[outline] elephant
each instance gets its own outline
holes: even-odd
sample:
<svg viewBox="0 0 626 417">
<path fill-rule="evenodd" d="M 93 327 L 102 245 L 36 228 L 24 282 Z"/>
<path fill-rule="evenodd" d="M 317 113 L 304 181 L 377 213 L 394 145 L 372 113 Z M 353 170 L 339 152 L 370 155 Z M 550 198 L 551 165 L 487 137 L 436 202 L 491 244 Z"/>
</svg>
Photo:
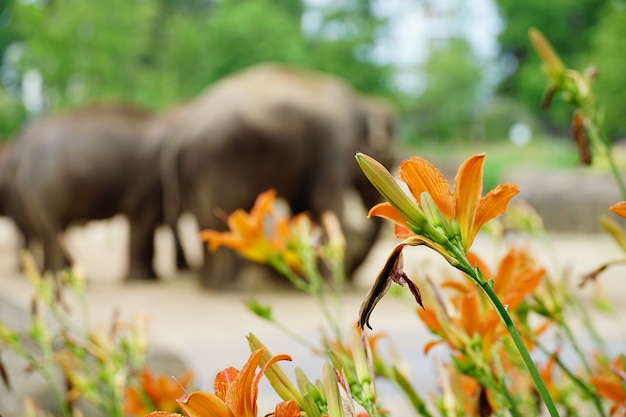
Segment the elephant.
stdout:
<svg viewBox="0 0 626 417">
<path fill-rule="evenodd" d="M 293 213 L 308 212 L 314 221 L 318 221 L 326 210 L 336 213 L 342 222 L 348 243 L 346 255 L 346 271 L 349 277 L 364 258 L 376 239 L 381 224 L 375 222 L 368 234 L 355 233 L 353 239 L 344 217 L 344 195 L 347 190 L 357 191 L 366 206 L 379 202 L 379 195 L 366 180 L 354 158 L 357 151 L 369 153 L 386 165 L 391 164 L 391 124 L 393 120 L 390 109 L 371 99 L 361 97 L 339 77 L 278 63 L 261 63 L 230 75 L 210 86 L 195 98 L 163 113 L 155 119 L 151 135 L 165 137 L 161 159 L 164 188 L 166 222 L 174 225 L 180 213 L 189 212 L 196 218 L 200 229 L 225 230 L 224 215 L 239 208 L 250 209 L 259 193 L 273 188 L 288 204 Z M 241 266 L 240 259 L 228 249 L 221 248 L 212 254 L 204 246 L 204 260 L 201 271 L 203 286 L 220 289 L 237 288 L 237 274 Z M 376 130 L 380 136 L 371 143 L 369 132 L 376 131 L 368 124 L 376 124 L 380 118 L 383 127 Z"/>
<path fill-rule="evenodd" d="M 128 278 L 155 279 L 156 274 L 152 264 L 154 253 L 154 234 L 158 225 L 163 224 L 163 211 L 159 164 L 160 156 L 160 143 L 146 135 L 153 113 L 125 105 L 93 105 L 57 115 L 42 117 L 27 124 L 0 157 L 0 186 L 1 214 L 11 217 L 22 234 L 26 245 L 33 240 L 40 241 L 43 251 L 43 269 L 56 271 L 69 265 L 70 261 L 58 237 L 68 226 L 123 214 L 128 218 L 130 226 L 129 265 Z M 176 240 L 178 255 L 183 252 Z"/>
</svg>

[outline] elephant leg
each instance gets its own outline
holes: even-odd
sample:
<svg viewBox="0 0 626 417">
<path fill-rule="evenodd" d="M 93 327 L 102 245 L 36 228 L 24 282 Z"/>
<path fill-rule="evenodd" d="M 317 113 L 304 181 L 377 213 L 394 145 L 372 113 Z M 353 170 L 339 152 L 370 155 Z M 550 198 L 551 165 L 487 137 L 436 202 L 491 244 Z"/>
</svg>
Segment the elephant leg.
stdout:
<svg viewBox="0 0 626 417">
<path fill-rule="evenodd" d="M 179 271 L 185 271 L 191 269 L 187 261 L 182 244 L 180 235 L 177 228 L 172 228 L 173 237 L 176 260 L 176 266 Z"/>
<path fill-rule="evenodd" d="M 238 276 L 242 260 L 232 249 L 223 247 L 219 248 L 215 251 L 210 251 L 207 244 L 202 243 L 203 261 L 200 269 L 201 281 L 202 286 L 208 289 L 216 289 L 220 290 L 237 289 L 238 281 Z M 224 230 L 225 224 L 216 217 L 213 211 L 209 209 L 210 205 L 208 196 L 199 191 L 196 194 L 196 200 L 192 203 L 192 207 L 191 211 L 196 218 L 200 230 L 212 229 L 213 230 Z"/>
<path fill-rule="evenodd" d="M 43 258 L 43 271 L 58 271 L 68 267 L 70 263 L 67 257 L 64 249 L 61 245 L 58 238 L 58 233 L 48 233 L 42 238 Z"/>
<path fill-rule="evenodd" d="M 381 230 L 382 222 L 379 218 L 370 219 L 372 224 L 363 231 L 353 230 L 352 228 L 344 227 L 344 232 L 348 245 L 346 246 L 345 261 L 346 279 L 349 283 L 353 281 L 353 275 L 360 265 L 364 262 L 378 238 Z"/>
<path fill-rule="evenodd" d="M 157 219 L 145 212 L 143 212 L 138 215 L 129 216 L 130 230 L 130 236 L 129 259 L 130 264 L 127 279 L 132 280 L 157 280 L 157 275 L 153 267 L 154 253 L 155 255 L 154 244 L 154 239 L 157 226 Z"/>
<path fill-rule="evenodd" d="M 232 290 L 239 289 L 238 285 L 239 281 L 238 277 L 241 260 L 235 252 L 228 248 L 220 248 L 213 252 L 209 251 L 205 244 L 204 246 L 203 253 L 204 258 L 201 270 L 201 280 L 202 286 L 208 289 L 225 290 Z"/>
</svg>

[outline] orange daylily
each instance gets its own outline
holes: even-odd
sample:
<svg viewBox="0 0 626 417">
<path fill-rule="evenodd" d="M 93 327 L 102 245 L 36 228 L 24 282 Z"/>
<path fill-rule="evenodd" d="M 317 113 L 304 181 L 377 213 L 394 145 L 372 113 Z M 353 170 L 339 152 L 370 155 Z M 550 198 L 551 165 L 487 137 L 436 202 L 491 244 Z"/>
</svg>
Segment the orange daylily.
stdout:
<svg viewBox="0 0 626 417">
<path fill-rule="evenodd" d="M 610 368 L 602 370 L 601 374 L 593 376 L 590 381 L 595 388 L 598 395 L 615 403 L 611 406 L 609 414 L 614 415 L 621 410 L 626 412 L 626 388 L 624 388 L 626 381 L 626 356 L 620 355 L 612 361 Z"/>
<path fill-rule="evenodd" d="M 622 217 L 626 218 L 626 201 L 621 201 L 611 206 L 609 209 L 611 211 Z"/>
<path fill-rule="evenodd" d="M 286 354 L 274 356 L 262 366 L 258 374 L 255 374 L 255 370 L 259 364 L 266 349 L 261 348 L 253 351 L 248 360 L 241 370 L 231 367 L 219 372 L 216 376 L 214 386 L 215 394 L 196 391 L 182 397 L 177 402 L 188 417 L 257 417 L 257 408 L 258 384 L 266 369 L 277 361 L 292 359 Z M 274 415 L 278 417 L 299 417 L 300 413 L 292 404 L 278 405 Z"/>
<path fill-rule="evenodd" d="M 268 190 L 259 195 L 253 207 L 249 213 L 242 209 L 237 210 L 228 216 L 227 222 L 230 230 L 225 232 L 220 232 L 213 230 L 204 230 L 200 232 L 201 240 L 208 243 L 209 249 L 213 251 L 222 246 L 230 247 L 245 257 L 255 262 L 265 263 L 278 254 L 283 254 L 288 263 L 297 265 L 295 257 L 288 248 L 288 244 L 291 234 L 291 225 L 288 218 L 269 219 L 273 214 L 274 203 L 276 196 L 276 190 Z M 272 229 L 268 231 L 268 220 L 272 220 Z M 297 215 L 293 221 L 297 221 Z"/>
<path fill-rule="evenodd" d="M 454 192 L 452 192 L 446 179 L 440 171 L 424 158 L 413 157 L 401 163 L 398 173 L 400 179 L 405 182 L 418 205 L 422 205 L 423 193 L 427 193 L 431 197 L 439 211 L 448 222 L 454 221 L 458 224 L 462 247 L 467 251 L 470 247 L 479 229 L 490 220 L 502 214 L 512 197 L 520 192 L 516 184 L 501 184 L 482 197 L 483 166 L 485 154 L 475 154 L 467 159 L 460 167 L 455 178 Z M 369 216 L 377 216 L 386 218 L 396 223 L 396 235 L 401 238 L 413 234 L 406 222 L 412 220 L 406 218 L 388 202 L 383 202 L 373 207 L 369 212 Z"/>
<path fill-rule="evenodd" d="M 433 309 L 422 310 L 418 308 L 418 314 L 427 327 L 441 336 L 442 340 L 429 343 L 425 346 L 426 352 L 435 345 L 445 341 L 457 350 L 462 350 L 465 344 L 476 335 L 480 335 L 484 355 L 489 355 L 493 341 L 506 332 L 495 310 L 489 308 L 480 291 L 471 281 L 445 281 L 441 287 L 455 290 L 459 293 L 451 298 L 452 309 L 450 313 Z M 535 291 L 541 280 L 545 275 L 545 270 L 534 263 L 532 258 L 527 251 L 515 248 L 511 248 L 500 262 L 496 274 L 492 273 L 484 262 L 471 252 L 468 255 L 470 263 L 479 269 L 487 280 L 492 279 L 494 290 L 502 302 L 508 306 L 509 311 L 513 311 L 527 295 Z"/>
<path fill-rule="evenodd" d="M 181 391 L 191 382 L 193 374 L 189 371 L 185 373 L 175 380 L 169 377 L 163 375 L 153 376 L 149 369 L 144 368 L 141 375 L 140 384 L 140 388 L 131 387 L 127 388 L 124 409 L 125 415 L 134 416 L 143 416 L 155 408 L 165 412 L 172 413 L 180 409 L 176 400 L 181 396 Z M 148 402 L 143 398 L 147 397 Z"/>
</svg>

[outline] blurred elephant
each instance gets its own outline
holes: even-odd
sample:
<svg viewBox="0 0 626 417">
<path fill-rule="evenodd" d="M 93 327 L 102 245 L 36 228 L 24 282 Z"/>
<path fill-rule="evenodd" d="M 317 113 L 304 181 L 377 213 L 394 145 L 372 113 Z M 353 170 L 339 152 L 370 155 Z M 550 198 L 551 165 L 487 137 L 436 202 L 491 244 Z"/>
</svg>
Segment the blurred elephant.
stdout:
<svg viewBox="0 0 626 417">
<path fill-rule="evenodd" d="M 128 219 L 130 226 L 130 266 L 128 276 L 132 278 L 156 278 L 152 263 L 154 254 L 154 234 L 158 225 L 163 223 L 162 193 L 159 168 L 160 144 L 145 134 L 152 114 L 132 107 L 111 105 L 88 107 L 64 114 L 45 117 L 29 123 L 0 159 L 0 177 L 1 213 L 12 218 L 23 235 L 26 246 L 32 240 L 40 241 L 43 249 L 43 269 L 58 270 L 70 264 L 67 255 L 59 240 L 59 235 L 70 225 L 124 214 Z"/>
<path fill-rule="evenodd" d="M 254 66 L 219 81 L 193 100 L 163 114 L 151 133 L 166 137 L 162 158 L 166 218 L 172 225 L 183 211 L 195 215 L 200 229 L 225 230 L 224 214 L 239 208 L 250 209 L 259 193 L 272 188 L 287 201 L 293 213 L 308 211 L 317 222 L 324 211 L 331 210 L 344 220 L 344 195 L 346 190 L 357 190 L 367 208 L 379 200 L 378 194 L 365 178 L 353 157 L 357 151 L 367 152 L 389 166 L 391 162 L 391 111 L 374 100 L 362 99 L 343 81 L 334 76 L 278 64 L 267 63 Z M 205 247 L 202 274 L 203 285 L 213 288 L 237 287 L 238 258 L 228 248 L 209 253 Z M 348 243 L 346 259 L 348 277 L 365 257 L 376 239 L 381 224 L 372 222 L 370 231 L 354 233 L 342 222 Z M 384 118 L 382 129 L 369 126 Z M 381 133 L 372 143 L 369 132 Z"/>
</svg>

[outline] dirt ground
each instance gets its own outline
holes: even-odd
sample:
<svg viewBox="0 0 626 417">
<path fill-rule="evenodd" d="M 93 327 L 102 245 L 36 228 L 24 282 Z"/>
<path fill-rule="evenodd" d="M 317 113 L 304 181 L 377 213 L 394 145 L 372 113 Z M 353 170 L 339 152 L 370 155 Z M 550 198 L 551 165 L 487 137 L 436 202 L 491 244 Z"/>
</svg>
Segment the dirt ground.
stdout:
<svg viewBox="0 0 626 417">
<path fill-rule="evenodd" d="M 158 259 L 157 268 L 165 279 L 155 283 L 123 283 L 127 230 L 124 218 L 116 218 L 110 221 L 93 223 L 85 227 L 73 229 L 67 234 L 68 247 L 88 278 L 87 300 L 91 313 L 91 323 L 108 325 L 115 310 L 120 312 L 122 318 L 130 318 L 136 314 L 146 315 L 150 325 L 150 344 L 153 350 L 172 355 L 194 371 L 198 388 L 212 390 L 212 379 L 216 372 L 228 366 L 240 367 L 248 357 L 249 351 L 245 337 L 251 331 L 262 340 L 273 353 L 287 353 L 293 356 L 293 363 L 284 366 L 290 376 L 295 365 L 301 367 L 311 379 L 320 378 L 322 361 L 307 348 L 274 326 L 254 316 L 245 308 L 243 301 L 254 295 L 261 303 L 272 305 L 275 317 L 294 332 L 316 342 L 324 323 L 319 307 L 308 297 L 294 291 L 275 291 L 258 288 L 254 291 L 237 293 L 219 293 L 201 290 L 193 274 L 176 275 L 173 265 L 171 238 L 165 229 L 159 234 L 157 244 Z M 374 330 L 386 332 L 401 356 L 406 370 L 419 389 L 427 395 L 435 389 L 436 379 L 433 357 L 445 358 L 445 349 L 434 350 L 426 357 L 422 352 L 423 345 L 432 339 L 416 316 L 414 303 L 410 297 L 388 297 L 383 299 L 370 319 Z M 554 275 L 566 271 L 576 278 L 607 261 L 623 255 L 605 235 L 555 234 L 543 239 L 526 243 Z M 17 239 L 11 223 L 1 218 L 0 225 L 0 320 L 12 326 L 25 326 L 31 291 L 29 284 L 19 272 L 17 260 Z M 602 276 L 602 286 L 579 290 L 580 296 L 588 302 L 600 291 L 616 304 L 618 315 L 607 318 L 598 315 L 597 328 L 613 348 L 623 350 L 626 345 L 626 326 L 618 313 L 626 313 L 626 266 L 617 266 Z M 356 319 L 361 301 L 396 241 L 388 232 L 378 243 L 356 276 L 356 287 L 345 295 L 343 304 L 344 316 L 342 321 L 347 328 Z M 455 273 L 437 257 L 423 248 L 408 248 L 405 254 L 405 267 L 410 276 L 420 275 L 425 271 L 443 276 Z M 20 378 L 12 394 L 0 387 L 0 416 L 17 417 L 21 396 L 38 391 L 37 382 Z M 393 388 L 380 384 L 379 393 L 383 403 L 397 415 L 412 415 L 406 403 Z M 184 242 L 192 260 L 198 261 L 199 247 L 196 242 L 193 222 L 187 219 L 182 224 Z M 260 415 L 269 412 L 269 404 L 277 401 L 264 381 L 261 388 Z M 495 255 L 497 251 L 488 238 L 478 238 L 476 245 L 478 253 Z M 19 361 L 9 357 L 9 372 L 20 372 Z"/>
</svg>

